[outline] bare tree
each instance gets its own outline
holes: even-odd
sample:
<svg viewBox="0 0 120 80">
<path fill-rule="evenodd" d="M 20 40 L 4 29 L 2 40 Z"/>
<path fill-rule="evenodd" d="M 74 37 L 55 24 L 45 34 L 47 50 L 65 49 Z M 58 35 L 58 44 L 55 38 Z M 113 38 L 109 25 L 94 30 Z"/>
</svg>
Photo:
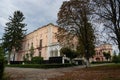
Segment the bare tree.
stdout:
<svg viewBox="0 0 120 80">
<path fill-rule="evenodd" d="M 118 45 L 119 51 L 120 49 L 120 0 L 93 0 L 94 5 L 96 9 L 96 12 L 95 12 L 98 16 L 98 17 L 102 22 L 103 24 L 104 22 L 105 30 L 106 31 L 108 35 L 111 39 L 112 40 Z"/>
<path fill-rule="evenodd" d="M 76 36 L 78 41 L 77 48 L 80 52 L 86 59 L 88 64 L 86 65 L 89 66 L 89 58 L 93 56 L 94 52 L 94 46 L 95 48 L 94 44 L 95 40 L 94 30 L 92 24 L 90 22 L 91 16 L 91 12 L 93 11 L 90 4 L 91 1 L 89 0 L 69 0 L 71 1 L 67 1 L 63 2 L 63 3 L 58 14 L 58 18 L 57 22 L 59 26 L 63 29 L 65 29 L 65 35 L 66 33 L 71 35 L 72 33 L 72 37 L 74 34 L 75 38 Z M 61 35 L 61 32 L 60 33 Z"/>
</svg>

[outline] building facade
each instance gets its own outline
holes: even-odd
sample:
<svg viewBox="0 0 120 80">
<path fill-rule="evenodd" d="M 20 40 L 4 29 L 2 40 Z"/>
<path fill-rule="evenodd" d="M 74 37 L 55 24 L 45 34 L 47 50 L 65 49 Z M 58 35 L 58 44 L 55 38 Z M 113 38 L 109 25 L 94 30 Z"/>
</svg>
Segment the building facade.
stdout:
<svg viewBox="0 0 120 80">
<path fill-rule="evenodd" d="M 103 44 L 95 48 L 95 54 L 92 59 L 92 61 L 107 61 L 106 58 L 105 59 L 103 52 L 104 54 L 104 52 L 109 54 L 112 55 L 112 45 L 110 44 Z"/>
<path fill-rule="evenodd" d="M 44 57 L 43 58 L 44 60 L 48 60 L 50 56 L 51 57 L 54 57 L 61 56 L 60 51 L 61 47 L 56 37 L 57 36 L 55 36 L 58 31 L 58 26 L 51 24 L 47 24 L 49 25 L 46 25 L 37 29 L 38 30 L 35 30 L 32 32 L 26 35 L 24 39 L 23 38 L 22 50 L 18 52 L 15 56 L 15 60 L 18 61 L 23 61 L 23 58 L 27 56 L 26 55 L 27 53 L 29 57 L 30 56 L 30 52 L 32 46 L 34 51 L 33 57 L 38 56 Z M 103 54 L 103 52 L 110 52 L 111 55 L 112 51 L 112 45 L 108 44 L 104 44 L 102 45 L 101 45 L 95 48 L 96 54 L 95 52 L 95 56 L 92 59 L 92 61 L 104 61 L 106 60 Z M 73 41 L 76 46 L 77 44 L 77 42 L 75 38 L 74 41 Z M 11 55 L 11 60 L 13 59 L 13 55 Z"/>
<path fill-rule="evenodd" d="M 44 60 L 48 60 L 50 58 L 48 57 L 60 56 L 60 47 L 58 42 L 55 36 L 56 31 L 57 33 L 58 27 L 52 24 L 47 24 L 49 25 L 46 25 L 42 27 L 41 27 L 34 31 L 26 35 L 23 41 L 22 48 L 22 50 L 17 53 L 15 57 L 16 59 L 14 60 L 21 61 L 22 61 L 24 56 L 26 56 L 27 53 L 29 57 L 30 55 L 30 53 L 29 55 L 31 47 L 33 47 L 34 51 L 33 57 L 35 56 L 39 56 L 43 57 Z M 11 54 L 11 58 L 13 57 Z"/>
</svg>

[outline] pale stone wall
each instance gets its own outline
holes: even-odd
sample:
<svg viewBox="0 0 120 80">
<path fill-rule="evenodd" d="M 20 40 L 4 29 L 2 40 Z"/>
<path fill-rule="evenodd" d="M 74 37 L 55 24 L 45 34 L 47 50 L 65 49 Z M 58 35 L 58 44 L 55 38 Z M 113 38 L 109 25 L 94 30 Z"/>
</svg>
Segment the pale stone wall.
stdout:
<svg viewBox="0 0 120 80">
<path fill-rule="evenodd" d="M 93 58 L 92 57 L 92 61 L 106 61 L 105 56 L 104 58 L 103 52 L 107 52 L 108 53 L 109 51 L 111 56 L 112 54 L 112 45 L 110 44 L 103 44 L 95 48 L 95 54 Z"/>
<path fill-rule="evenodd" d="M 29 51 L 33 43 L 34 51 L 34 55 L 32 56 L 39 56 L 41 51 L 41 58 L 42 56 L 45 60 L 49 59 L 51 53 L 49 52 L 53 52 L 50 50 L 54 50 L 53 51 L 57 49 L 58 52 L 56 53 L 58 57 L 59 55 L 60 57 L 59 49 L 60 51 L 60 47 L 58 42 L 56 38 L 55 37 L 55 33 L 57 32 L 58 28 L 58 27 L 52 24 L 48 24 L 48 25 L 41 27 L 38 29 L 26 35 L 23 41 L 23 44 L 22 49 L 17 56 L 18 56 L 17 59 L 18 60 L 23 60 L 23 56 L 28 53 L 28 55 L 30 51 Z M 41 39 L 42 41 L 42 45 L 41 50 L 39 50 L 40 42 Z"/>
<path fill-rule="evenodd" d="M 16 60 L 21 61 L 23 60 L 23 56 L 31 52 L 29 51 L 30 49 L 32 44 L 33 44 L 34 50 L 34 55 L 32 56 L 40 56 L 44 58 L 44 60 L 48 60 L 50 58 L 48 57 L 60 56 L 60 52 L 61 46 L 60 46 L 58 41 L 55 36 L 55 33 L 59 32 L 58 31 L 58 27 L 52 24 L 47 24 L 49 25 L 46 25 L 42 27 L 41 27 L 34 31 L 26 35 L 23 41 L 22 48 L 22 50 L 17 53 L 16 58 Z M 95 48 L 96 54 L 95 52 L 95 56 L 91 59 L 89 60 L 94 61 L 105 61 L 105 57 L 103 56 L 103 52 L 108 52 L 109 50 L 111 55 L 112 51 L 112 45 L 108 44 L 104 44 L 102 45 L 101 45 Z M 77 45 L 78 42 L 76 37 L 75 36 L 71 43 L 72 46 L 72 44 L 74 45 L 72 49 L 75 49 Z M 40 47 L 40 40 L 42 40 L 42 44 L 41 49 L 40 49 L 39 45 Z M 11 55 L 11 59 L 12 61 L 12 57 Z"/>
</svg>

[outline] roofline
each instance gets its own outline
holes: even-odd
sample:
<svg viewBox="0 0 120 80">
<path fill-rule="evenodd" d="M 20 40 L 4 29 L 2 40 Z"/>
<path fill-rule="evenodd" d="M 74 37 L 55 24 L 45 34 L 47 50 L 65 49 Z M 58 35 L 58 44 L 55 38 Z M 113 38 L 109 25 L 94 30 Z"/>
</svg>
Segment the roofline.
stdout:
<svg viewBox="0 0 120 80">
<path fill-rule="evenodd" d="M 59 27 L 59 26 L 52 24 L 54 23 L 50 23 L 48 24 L 38 28 L 35 30 L 25 35 L 26 36 L 38 30 L 48 26 L 51 25 L 53 25 L 55 27 Z"/>
</svg>

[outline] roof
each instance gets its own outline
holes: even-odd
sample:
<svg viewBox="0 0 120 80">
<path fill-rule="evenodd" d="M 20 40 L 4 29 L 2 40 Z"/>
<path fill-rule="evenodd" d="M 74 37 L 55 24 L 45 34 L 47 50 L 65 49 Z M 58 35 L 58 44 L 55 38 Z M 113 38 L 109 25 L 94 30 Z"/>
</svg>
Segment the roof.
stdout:
<svg viewBox="0 0 120 80">
<path fill-rule="evenodd" d="M 54 23 L 50 23 L 48 24 L 43 26 L 38 28 L 38 29 L 35 30 L 27 34 L 26 36 L 32 33 L 45 27 L 49 27 L 47 26 L 51 25 L 55 27 L 59 27 L 58 26 L 53 24 Z"/>
</svg>

